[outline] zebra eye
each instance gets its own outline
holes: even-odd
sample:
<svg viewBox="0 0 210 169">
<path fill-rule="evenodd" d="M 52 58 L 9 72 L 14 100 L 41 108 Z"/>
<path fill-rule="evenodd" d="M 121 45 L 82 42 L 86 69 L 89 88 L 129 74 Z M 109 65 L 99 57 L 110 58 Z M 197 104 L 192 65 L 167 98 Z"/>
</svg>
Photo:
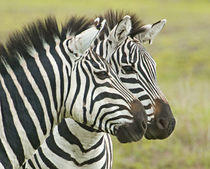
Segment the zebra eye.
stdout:
<svg viewBox="0 0 210 169">
<path fill-rule="evenodd" d="M 126 74 L 136 73 L 135 72 L 135 71 L 133 67 L 131 66 L 124 66 L 122 67 Z"/>
<path fill-rule="evenodd" d="M 95 72 L 95 74 L 98 78 L 103 80 L 104 79 L 109 77 L 108 72 L 106 71 L 98 71 L 100 72 Z"/>
</svg>

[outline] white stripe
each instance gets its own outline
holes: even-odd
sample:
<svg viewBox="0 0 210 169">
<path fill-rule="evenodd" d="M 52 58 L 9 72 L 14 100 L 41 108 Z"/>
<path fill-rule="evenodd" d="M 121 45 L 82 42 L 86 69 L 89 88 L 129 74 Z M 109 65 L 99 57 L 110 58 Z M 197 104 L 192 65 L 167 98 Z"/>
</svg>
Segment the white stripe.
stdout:
<svg viewBox="0 0 210 169">
<path fill-rule="evenodd" d="M 147 116 L 148 122 L 149 123 L 154 117 L 154 115 L 150 115 L 152 116 Z"/>
<path fill-rule="evenodd" d="M 100 48 L 101 42 L 99 42 L 96 47 L 95 52 L 98 54 L 100 52 Z"/>
<path fill-rule="evenodd" d="M 3 169 L 4 167 L 1 162 L 0 164 L 0 168 Z"/>
</svg>

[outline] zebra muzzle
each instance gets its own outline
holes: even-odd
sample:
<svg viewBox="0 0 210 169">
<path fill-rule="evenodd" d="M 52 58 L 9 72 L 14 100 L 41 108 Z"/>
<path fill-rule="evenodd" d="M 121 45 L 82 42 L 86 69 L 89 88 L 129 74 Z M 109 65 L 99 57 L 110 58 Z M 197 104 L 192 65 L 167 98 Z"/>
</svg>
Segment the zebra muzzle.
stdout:
<svg viewBox="0 0 210 169">
<path fill-rule="evenodd" d="M 147 127 L 147 130 L 145 134 L 145 138 L 148 139 L 164 139 L 170 136 L 171 134 L 174 130 L 176 123 L 176 121 L 173 115 L 170 107 L 168 103 L 165 103 L 163 100 L 157 99 L 155 101 L 156 104 L 154 116 L 155 114 L 155 116 Z"/>
<path fill-rule="evenodd" d="M 119 127 L 117 131 L 116 135 L 118 139 L 121 143 L 135 142 L 141 139 L 145 133 L 147 129 L 147 118 L 144 107 L 142 105 L 139 100 L 134 100 L 131 105 L 131 113 L 133 114 L 134 118 L 133 123 L 125 124 Z"/>
</svg>

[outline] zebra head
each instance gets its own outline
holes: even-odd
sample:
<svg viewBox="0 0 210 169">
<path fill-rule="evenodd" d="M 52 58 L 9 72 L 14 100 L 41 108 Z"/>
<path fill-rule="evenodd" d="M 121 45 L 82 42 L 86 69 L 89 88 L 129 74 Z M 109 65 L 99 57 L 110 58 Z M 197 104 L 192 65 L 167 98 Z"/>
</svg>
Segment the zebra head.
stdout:
<svg viewBox="0 0 210 169">
<path fill-rule="evenodd" d="M 114 71 L 105 60 L 90 49 L 86 50 L 104 26 L 105 21 L 100 22 L 97 18 L 95 25 L 79 34 L 64 41 L 63 45 L 67 54 L 72 58 L 71 67 L 68 73 L 69 75 L 69 90 L 64 104 L 65 106 L 64 118 L 69 116 L 77 122 L 91 128 L 101 131 L 116 135 L 119 141 L 123 143 L 140 140 L 146 131 L 147 124 L 147 120 L 144 108 L 138 99 L 135 98 L 130 91 L 125 88 Z"/>
<path fill-rule="evenodd" d="M 113 20 L 119 20 L 120 14 L 110 12 L 109 17 L 105 16 L 106 20 L 109 22 L 109 18 L 112 18 L 111 23 L 108 23 L 108 34 L 106 34 L 103 45 L 108 47 L 108 59 L 118 76 L 125 85 L 141 102 L 145 108 L 148 119 L 148 126 L 145 135 L 146 139 L 162 139 L 166 138 L 171 134 L 174 129 L 175 125 L 175 120 L 172 113 L 171 109 L 164 95 L 159 88 L 157 82 L 156 68 L 156 64 L 154 60 L 151 55 L 147 52 L 142 43 L 147 41 L 151 44 L 153 39 L 160 31 L 163 27 L 167 20 L 161 20 L 155 23 L 142 26 L 138 28 L 139 22 L 133 15 L 131 18 L 129 16 L 125 16 L 117 25 L 113 26 Z M 95 49 L 100 53 L 100 47 Z M 113 29 L 109 29 L 109 25 L 111 25 Z"/>
</svg>

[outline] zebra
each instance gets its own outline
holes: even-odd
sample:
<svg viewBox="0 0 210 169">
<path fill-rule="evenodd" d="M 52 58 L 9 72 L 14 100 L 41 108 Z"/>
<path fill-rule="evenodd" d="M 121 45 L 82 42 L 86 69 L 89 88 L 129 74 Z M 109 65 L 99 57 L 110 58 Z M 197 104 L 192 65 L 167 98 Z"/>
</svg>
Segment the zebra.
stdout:
<svg viewBox="0 0 210 169">
<path fill-rule="evenodd" d="M 123 82 L 141 102 L 143 104 L 148 116 L 148 128 L 145 137 L 148 139 L 163 139 L 168 137 L 174 129 L 175 121 L 167 101 L 165 97 L 159 89 L 156 80 L 156 69 L 154 60 L 146 51 L 141 43 L 149 41 L 151 45 L 153 39 L 161 30 L 167 21 L 164 19 L 152 24 L 143 25 L 136 15 L 132 14 L 128 14 L 132 17 L 127 16 L 123 18 L 126 12 L 119 12 L 109 11 L 100 17 L 102 19 L 106 19 L 107 23 L 100 36 L 94 41 L 93 50 L 100 55 L 109 61 Z M 76 122 L 70 119 L 63 121 L 54 131 L 41 147 L 42 153 L 38 152 L 29 160 L 27 162 L 24 167 L 29 168 L 92 168 L 112 168 L 113 156 L 112 143 L 109 135 L 95 132 Z M 142 58 L 146 64 L 140 64 L 141 60 L 134 60 L 136 57 Z M 133 66 L 129 64 L 132 59 L 136 62 Z M 151 73 L 143 74 L 140 70 Z M 60 132 L 60 128 L 66 131 L 65 133 Z M 146 80 L 145 81 L 147 75 L 151 82 Z M 139 54 L 138 49 L 143 52 Z M 137 67 L 139 63 L 141 67 Z M 136 73 L 135 77 L 132 76 Z"/>
<path fill-rule="evenodd" d="M 63 26 L 61 31 L 59 30 L 56 18 L 50 17 L 42 21 L 40 20 L 24 28 L 22 33 L 18 32 L 11 36 L 6 45 L 7 46 L 0 45 L 0 149 L 0 168 L 18 168 L 37 151 L 39 147 L 46 139 L 57 125 L 65 118 L 70 118 L 86 127 L 98 132 L 106 132 L 116 136 L 118 138 L 128 137 L 128 142 L 136 141 L 140 140 L 146 131 L 147 121 L 145 111 L 140 101 L 133 96 L 131 92 L 124 87 L 119 79 L 108 63 L 89 48 L 90 44 L 94 41 L 104 26 L 105 22 L 97 18 L 92 26 L 83 22 L 83 19 L 71 18 L 68 27 Z"/>
<path fill-rule="evenodd" d="M 141 21 L 137 17 L 135 14 L 128 14 L 132 17 L 130 22 L 125 22 L 122 19 L 126 12 L 115 12 L 111 10 L 99 18 L 105 18 L 107 22 L 107 25 L 101 34 L 99 38 L 94 41 L 96 53 L 104 57 L 108 56 L 107 60 L 115 71 L 125 86 L 140 100 L 144 107 L 148 118 L 147 130 L 145 134 L 145 138 L 150 139 L 164 139 L 168 137 L 173 131 L 175 127 L 176 122 L 170 107 L 166 98 L 158 86 L 157 81 L 156 64 L 153 58 L 146 50 L 143 45 L 143 43 L 148 41 L 151 45 L 154 38 L 162 29 L 166 22 L 166 18 L 152 24 L 143 25 Z M 103 50 L 104 45 L 108 49 L 104 50 L 109 52 L 105 53 Z M 121 27 L 124 26 L 125 33 Z"/>
</svg>

